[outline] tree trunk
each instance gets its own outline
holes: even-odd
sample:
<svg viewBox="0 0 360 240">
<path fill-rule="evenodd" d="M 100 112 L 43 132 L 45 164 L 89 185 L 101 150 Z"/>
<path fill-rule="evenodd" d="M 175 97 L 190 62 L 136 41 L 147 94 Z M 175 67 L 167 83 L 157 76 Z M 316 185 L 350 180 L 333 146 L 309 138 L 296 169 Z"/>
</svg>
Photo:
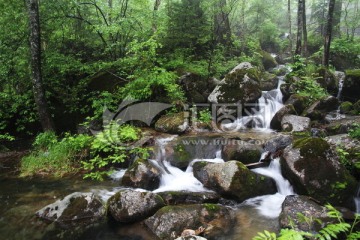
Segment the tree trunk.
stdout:
<svg viewBox="0 0 360 240">
<path fill-rule="evenodd" d="M 333 36 L 335 36 L 340 37 L 341 33 L 340 26 L 341 21 L 342 5 L 342 0 L 339 0 L 335 2 L 334 10 L 333 23 Z"/>
<path fill-rule="evenodd" d="M 229 18 L 229 14 L 226 10 L 226 0 L 218 0 L 215 8 L 217 12 L 215 13 L 214 20 L 214 33 L 216 40 L 216 42 L 224 45 L 225 46 L 229 46 L 231 43 L 231 32 Z"/>
<path fill-rule="evenodd" d="M 34 96 L 38 111 L 39 117 L 40 122 L 44 131 L 54 131 L 54 125 L 51 117 L 49 112 L 45 96 L 45 92 L 43 86 L 42 80 L 41 63 L 41 46 L 39 13 L 38 0 L 26 0 L 26 4 L 29 18 L 30 39 L 31 62 L 32 76 L 33 90 Z"/>
<path fill-rule="evenodd" d="M 153 12 L 153 22 L 152 27 L 154 34 L 157 30 L 157 15 L 161 2 L 161 0 L 155 0 Z"/>
<path fill-rule="evenodd" d="M 302 55 L 305 56 L 307 55 L 307 41 L 308 43 L 307 36 L 307 31 L 306 10 L 306 0 L 302 0 L 302 20 L 303 38 Z"/>
<path fill-rule="evenodd" d="M 298 0 L 298 5 L 297 22 L 297 33 L 296 44 L 295 55 L 300 55 L 302 51 L 302 32 L 303 28 L 302 19 L 303 19 L 302 14 L 302 9 L 303 5 L 302 1 L 304 0 Z"/>
<path fill-rule="evenodd" d="M 289 44 L 290 54 L 292 51 L 292 28 L 291 13 L 291 0 L 288 0 L 288 14 L 289 30 Z"/>
<path fill-rule="evenodd" d="M 323 65 L 327 67 L 329 66 L 330 50 L 331 41 L 332 35 L 333 21 L 333 17 L 335 5 L 336 0 L 330 0 L 329 3 L 329 8 L 328 13 L 326 30 L 324 38 L 324 46 L 323 61 Z"/>
</svg>

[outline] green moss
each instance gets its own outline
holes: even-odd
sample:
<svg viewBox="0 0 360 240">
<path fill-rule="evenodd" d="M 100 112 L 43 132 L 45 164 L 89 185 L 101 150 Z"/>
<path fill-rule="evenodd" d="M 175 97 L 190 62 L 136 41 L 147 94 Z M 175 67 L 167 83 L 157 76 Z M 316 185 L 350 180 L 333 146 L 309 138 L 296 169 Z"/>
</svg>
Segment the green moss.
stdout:
<svg viewBox="0 0 360 240">
<path fill-rule="evenodd" d="M 190 157 L 191 157 L 189 153 L 186 150 L 184 145 L 183 144 L 179 144 L 177 145 L 176 145 L 174 149 L 175 151 L 175 156 L 177 160 L 182 162 L 185 161 L 189 161 Z"/>
<path fill-rule="evenodd" d="M 309 138 L 305 138 L 299 139 L 295 141 L 293 146 L 300 149 L 300 152 L 301 156 L 312 158 L 315 157 L 321 157 L 319 156 L 325 157 L 326 151 L 330 150 L 330 145 L 323 139 L 319 138 L 315 138 L 307 137 Z"/>
<path fill-rule="evenodd" d="M 202 205 L 206 208 L 207 211 L 211 212 L 218 211 L 220 210 L 220 206 L 216 204 L 215 204 L 206 203 Z"/>
<path fill-rule="evenodd" d="M 360 69 L 354 69 L 352 70 L 346 70 L 345 73 L 347 77 L 351 77 L 360 78 Z"/>
<path fill-rule="evenodd" d="M 353 104 L 351 102 L 347 101 L 342 103 L 341 102 L 340 109 L 341 113 L 349 113 L 352 109 L 353 111 Z"/>
</svg>

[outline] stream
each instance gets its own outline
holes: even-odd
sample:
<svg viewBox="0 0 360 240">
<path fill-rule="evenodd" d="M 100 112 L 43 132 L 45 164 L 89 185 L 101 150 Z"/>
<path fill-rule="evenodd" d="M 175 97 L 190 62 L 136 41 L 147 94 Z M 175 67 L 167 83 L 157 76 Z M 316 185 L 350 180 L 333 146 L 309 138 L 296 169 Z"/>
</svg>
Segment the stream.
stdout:
<svg viewBox="0 0 360 240">
<path fill-rule="evenodd" d="M 111 179 L 101 182 L 85 180 L 80 177 L 69 177 L 55 180 L 39 178 L 28 179 L 16 177 L 10 174 L 14 166 L 5 166 L 6 170 L 0 171 L 1 186 L 0 191 L 0 239 L 52 239 L 48 236 L 44 237 L 44 233 L 51 231 L 51 226 L 36 218 L 33 214 L 43 207 L 74 192 L 95 192 L 105 201 L 122 188 L 118 183 L 125 172 L 124 168 L 112 173 Z M 259 232 L 264 230 L 279 231 L 278 217 L 281 210 L 281 205 L 287 195 L 295 194 L 289 182 L 281 174 L 279 159 L 275 157 L 268 167 L 253 169 L 254 172 L 273 178 L 278 190 L 277 194 L 261 196 L 249 199 L 242 203 L 231 204 L 231 208 L 235 211 L 238 223 L 230 235 L 226 239 L 241 240 L 249 240 Z M 171 165 L 166 159 L 165 148 L 170 142 L 176 140 L 178 136 L 157 139 L 158 152 L 156 158 L 149 161 L 162 171 L 160 186 L 153 192 L 176 191 L 202 192 L 211 191 L 205 188 L 193 175 L 192 164 L 197 161 L 205 161 L 217 163 L 225 162 L 221 157 L 221 146 L 213 146 L 213 152 L 207 154 L 208 158 L 194 158 L 187 167 L 185 171 Z M 273 138 L 277 135 L 270 130 L 270 122 L 275 113 L 283 106 L 280 85 L 284 82 L 281 76 L 277 88 L 270 91 L 264 91 L 258 102 L 261 109 L 252 115 L 244 117 L 224 127 L 229 128 L 234 128 L 234 123 L 239 131 L 237 135 L 242 139 L 250 134 L 261 140 Z M 123 225 L 119 226 L 101 226 L 96 229 L 91 229 L 80 238 L 85 240 L 94 239 L 108 240 L 113 239 L 136 239 L 153 240 L 157 238 L 139 224 Z M 253 129 L 246 129 L 250 124 Z"/>
</svg>

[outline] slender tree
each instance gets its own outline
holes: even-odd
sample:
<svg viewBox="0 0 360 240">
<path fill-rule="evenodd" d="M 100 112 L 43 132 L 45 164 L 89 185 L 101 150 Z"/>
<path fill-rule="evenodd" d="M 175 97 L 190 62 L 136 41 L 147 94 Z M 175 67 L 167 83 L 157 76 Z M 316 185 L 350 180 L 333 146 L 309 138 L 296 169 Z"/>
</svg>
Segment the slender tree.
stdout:
<svg viewBox="0 0 360 240">
<path fill-rule="evenodd" d="M 288 16 L 289 32 L 289 47 L 291 53 L 292 51 L 292 23 L 291 19 L 292 21 L 291 16 L 291 0 L 288 0 Z"/>
<path fill-rule="evenodd" d="M 153 22 L 152 29 L 153 27 L 153 32 L 156 32 L 157 30 L 157 17 L 158 11 L 160 7 L 161 3 L 161 0 L 155 0 L 154 4 L 153 15 Z"/>
<path fill-rule="evenodd" d="M 302 26 L 303 42 L 302 51 L 302 55 L 305 56 L 307 55 L 307 48 L 308 42 L 307 33 L 307 29 L 306 12 L 306 0 L 302 0 Z"/>
<path fill-rule="evenodd" d="M 331 40 L 332 36 L 333 22 L 333 18 L 335 6 L 336 1 L 334 0 L 330 0 L 329 3 L 328 14 L 327 21 L 326 30 L 324 38 L 324 46 L 323 61 L 323 65 L 328 67 L 329 66 L 330 50 Z"/>
<path fill-rule="evenodd" d="M 31 59 L 32 79 L 34 96 L 38 111 L 39 117 L 40 122 L 44 131 L 50 131 L 54 130 L 54 125 L 51 116 L 49 112 L 42 81 L 41 56 L 41 39 L 40 30 L 39 11 L 38 0 L 26 0 L 26 3 L 29 20 L 30 40 L 29 38 L 30 45 Z"/>
<path fill-rule="evenodd" d="M 303 1 L 305 0 L 298 0 L 298 4 L 297 21 L 297 28 L 296 45 L 295 54 L 298 55 L 300 55 L 302 51 L 302 47 L 303 25 L 303 13 L 302 15 L 303 7 Z"/>
</svg>

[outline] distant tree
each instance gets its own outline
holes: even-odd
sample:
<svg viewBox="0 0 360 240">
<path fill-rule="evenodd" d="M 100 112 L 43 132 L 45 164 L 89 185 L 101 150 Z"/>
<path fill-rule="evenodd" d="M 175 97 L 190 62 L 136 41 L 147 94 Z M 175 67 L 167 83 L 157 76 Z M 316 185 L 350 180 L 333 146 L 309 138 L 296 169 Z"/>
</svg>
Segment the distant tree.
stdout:
<svg viewBox="0 0 360 240">
<path fill-rule="evenodd" d="M 335 6 L 336 1 L 334 0 L 330 0 L 329 3 L 328 14 L 327 21 L 326 30 L 324 38 L 324 44 L 323 61 L 323 65 L 325 66 L 329 66 L 330 52 L 330 48 L 332 35 L 333 23 L 333 18 Z"/>
<path fill-rule="evenodd" d="M 41 54 L 41 36 L 39 16 L 39 8 L 37 0 L 26 0 L 27 12 L 28 10 L 30 38 L 29 41 L 30 43 L 31 61 L 32 79 L 34 96 L 38 111 L 39 117 L 40 122 L 44 131 L 54 131 L 54 125 L 50 114 L 45 96 L 45 93 L 42 80 Z"/>
<path fill-rule="evenodd" d="M 298 55 L 300 55 L 302 51 L 302 45 L 303 27 L 303 10 L 304 12 L 303 5 L 303 1 L 305 0 L 298 0 L 298 4 L 297 19 L 297 28 L 296 45 L 295 54 Z"/>
<path fill-rule="evenodd" d="M 231 44 L 231 33 L 229 17 L 229 10 L 227 10 L 227 5 L 226 0 L 217 0 L 215 7 L 216 11 L 214 17 L 214 29 L 215 41 L 223 45 L 228 46 Z"/>
</svg>

